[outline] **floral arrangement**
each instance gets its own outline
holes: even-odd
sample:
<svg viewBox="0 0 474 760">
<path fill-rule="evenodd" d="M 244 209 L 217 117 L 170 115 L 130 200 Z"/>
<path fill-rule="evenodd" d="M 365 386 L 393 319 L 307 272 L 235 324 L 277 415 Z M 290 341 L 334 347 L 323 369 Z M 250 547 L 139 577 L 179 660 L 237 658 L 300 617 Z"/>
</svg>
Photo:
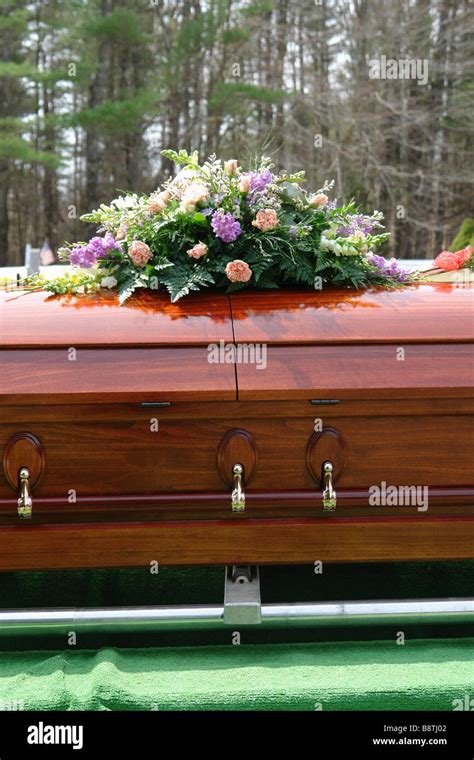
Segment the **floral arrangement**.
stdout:
<svg viewBox="0 0 474 760">
<path fill-rule="evenodd" d="M 253 171 L 244 171 L 236 160 L 222 161 L 213 156 L 200 165 L 197 153 L 167 150 L 161 153 L 183 167 L 176 176 L 150 195 L 127 194 L 81 217 L 83 221 L 96 223 L 100 234 L 89 241 L 66 245 L 60 252 L 60 258 L 74 264 L 74 271 L 51 281 L 35 275 L 31 283 L 56 293 L 92 292 L 100 288 L 117 288 L 121 304 L 138 288 L 166 289 L 173 303 L 192 291 L 211 286 L 224 287 L 230 292 L 246 287 L 275 288 L 285 284 L 300 284 L 315 288 L 328 284 L 354 288 L 373 285 L 395 286 L 413 282 L 419 275 L 402 270 L 395 259 L 387 260 L 375 251 L 389 237 L 382 225 L 383 215 L 377 211 L 369 215 L 360 212 L 353 203 L 338 206 L 327 197 L 333 183 L 327 183 L 312 195 L 303 188 L 304 172 L 275 174 L 270 159 L 263 157 Z"/>
</svg>

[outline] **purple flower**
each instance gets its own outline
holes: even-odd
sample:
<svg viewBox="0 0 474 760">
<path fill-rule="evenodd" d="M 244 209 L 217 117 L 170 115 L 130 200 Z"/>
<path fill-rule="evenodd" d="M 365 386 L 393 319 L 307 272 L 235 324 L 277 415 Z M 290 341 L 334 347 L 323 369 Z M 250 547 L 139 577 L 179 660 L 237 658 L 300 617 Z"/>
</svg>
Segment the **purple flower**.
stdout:
<svg viewBox="0 0 474 760">
<path fill-rule="evenodd" d="M 402 283 L 410 273 L 406 270 L 400 268 L 396 259 L 392 257 L 389 261 L 382 256 L 376 255 L 372 255 L 368 260 L 371 264 L 378 268 L 382 274 Z"/>
<path fill-rule="evenodd" d="M 213 213 L 211 224 L 213 230 L 216 236 L 227 243 L 232 242 L 237 239 L 242 232 L 241 226 L 239 222 L 235 220 L 231 213 L 225 213 L 221 210 L 218 210 Z"/>
<path fill-rule="evenodd" d="M 113 250 L 121 250 L 120 244 L 116 241 L 111 233 L 106 233 L 103 238 L 97 236 L 92 238 L 86 245 L 78 246 L 72 250 L 69 256 L 69 260 L 71 264 L 84 268 L 89 268 L 95 264 L 98 258 L 105 258 Z"/>
<path fill-rule="evenodd" d="M 361 232 L 365 235 L 370 235 L 374 228 L 382 226 L 369 217 L 359 214 L 348 216 L 348 224 L 347 222 L 341 225 L 337 228 L 337 236 L 349 236 Z"/>
<path fill-rule="evenodd" d="M 250 186 L 247 201 L 251 206 L 254 199 L 253 197 L 255 193 L 259 193 L 264 191 L 267 185 L 272 183 L 273 177 L 269 169 L 265 169 L 262 173 L 251 172 L 241 175 L 250 179 Z"/>
</svg>

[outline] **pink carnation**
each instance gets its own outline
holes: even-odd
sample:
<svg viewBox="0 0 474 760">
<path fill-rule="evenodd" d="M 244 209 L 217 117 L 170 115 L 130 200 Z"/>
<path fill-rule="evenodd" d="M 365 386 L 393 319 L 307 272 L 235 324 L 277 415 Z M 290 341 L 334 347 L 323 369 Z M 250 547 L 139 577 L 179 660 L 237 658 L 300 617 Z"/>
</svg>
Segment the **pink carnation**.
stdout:
<svg viewBox="0 0 474 760">
<path fill-rule="evenodd" d="M 136 240 L 131 245 L 129 248 L 129 253 L 133 261 L 137 266 L 141 267 L 145 266 L 152 256 L 149 246 L 142 241 Z"/>
<path fill-rule="evenodd" d="M 187 254 L 192 258 L 199 259 L 207 254 L 208 250 L 208 246 L 203 243 L 198 243 L 191 248 L 187 250 Z"/>
<path fill-rule="evenodd" d="M 275 229 L 279 223 L 277 213 L 272 209 L 267 209 L 258 211 L 256 218 L 251 224 L 256 227 L 262 231 L 267 231 Z"/>
<path fill-rule="evenodd" d="M 196 182 L 189 185 L 186 189 L 182 197 L 182 201 L 185 206 L 194 206 L 198 203 L 203 202 L 207 200 L 209 196 L 209 190 L 204 184 Z"/>
<path fill-rule="evenodd" d="M 329 199 L 327 195 L 323 193 L 320 193 L 310 196 L 309 201 L 308 200 L 310 207 L 318 207 L 327 205 Z"/>
<path fill-rule="evenodd" d="M 241 260 L 235 260 L 228 263 L 226 267 L 225 272 L 228 278 L 232 282 L 248 282 L 252 276 L 252 272 L 250 268 L 247 263 Z"/>
</svg>

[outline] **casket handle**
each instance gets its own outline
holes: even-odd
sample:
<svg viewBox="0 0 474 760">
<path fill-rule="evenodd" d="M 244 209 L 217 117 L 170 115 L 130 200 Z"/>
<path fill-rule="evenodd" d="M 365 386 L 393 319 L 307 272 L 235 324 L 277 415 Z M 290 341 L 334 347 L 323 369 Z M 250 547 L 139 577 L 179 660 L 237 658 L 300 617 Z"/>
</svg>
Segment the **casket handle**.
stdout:
<svg viewBox="0 0 474 760">
<path fill-rule="evenodd" d="M 241 512 L 245 511 L 245 494 L 243 490 L 243 467 L 239 462 L 233 465 L 233 489 L 231 495 L 232 512 Z"/>
<path fill-rule="evenodd" d="M 323 511 L 333 511 L 336 509 L 337 497 L 336 491 L 334 490 L 332 481 L 334 468 L 332 461 L 325 461 L 323 465 Z"/>
<path fill-rule="evenodd" d="M 28 519 L 32 517 L 32 511 L 33 503 L 30 488 L 30 472 L 28 468 L 22 467 L 19 472 L 19 488 L 18 509 L 19 518 Z"/>
</svg>

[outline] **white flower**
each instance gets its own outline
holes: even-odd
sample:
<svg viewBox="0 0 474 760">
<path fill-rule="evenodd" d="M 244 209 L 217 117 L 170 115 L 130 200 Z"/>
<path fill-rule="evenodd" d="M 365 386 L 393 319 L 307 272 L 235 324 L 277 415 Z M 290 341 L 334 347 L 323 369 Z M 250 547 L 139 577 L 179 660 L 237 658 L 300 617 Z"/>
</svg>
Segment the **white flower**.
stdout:
<svg viewBox="0 0 474 760">
<path fill-rule="evenodd" d="M 115 277 L 111 276 L 105 276 L 101 281 L 100 285 L 104 288 L 110 288 L 108 289 L 114 288 L 117 284 L 117 280 Z"/>
<path fill-rule="evenodd" d="M 322 251 L 326 251 L 330 250 L 330 245 L 331 241 L 327 238 L 323 236 L 322 236 L 320 240 L 320 246 L 319 246 Z"/>
<path fill-rule="evenodd" d="M 138 198 L 134 193 L 133 195 L 129 195 L 121 197 L 116 198 L 111 202 L 111 206 L 119 210 L 124 210 L 136 207 L 138 204 Z"/>
</svg>

